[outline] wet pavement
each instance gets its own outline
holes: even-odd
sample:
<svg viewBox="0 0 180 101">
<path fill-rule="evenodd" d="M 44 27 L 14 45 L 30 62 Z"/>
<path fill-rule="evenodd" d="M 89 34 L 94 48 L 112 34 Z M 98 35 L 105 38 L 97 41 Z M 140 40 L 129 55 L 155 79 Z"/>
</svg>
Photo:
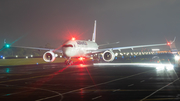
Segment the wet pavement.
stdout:
<svg viewBox="0 0 180 101">
<path fill-rule="evenodd" d="M 149 101 L 153 100 L 168 101 L 180 101 L 180 82 L 179 78 L 180 74 L 180 69 L 178 68 L 173 69 L 163 68 L 149 64 L 145 65 L 138 65 L 140 64 L 133 65 L 129 64 L 123 65 L 125 64 L 103 65 L 105 64 L 98 65 L 94 65 L 91 63 L 80 64 L 76 64 L 71 66 L 67 66 L 63 64 L 59 63 L 59 64 L 32 65 L 26 66 L 12 66 L 0 67 L 0 100 L 3 101 Z"/>
</svg>

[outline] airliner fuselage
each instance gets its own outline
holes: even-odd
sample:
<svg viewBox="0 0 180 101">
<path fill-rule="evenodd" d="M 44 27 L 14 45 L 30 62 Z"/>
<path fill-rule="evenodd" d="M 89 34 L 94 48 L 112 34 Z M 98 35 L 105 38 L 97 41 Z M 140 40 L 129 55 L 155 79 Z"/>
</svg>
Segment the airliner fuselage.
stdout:
<svg viewBox="0 0 180 101">
<path fill-rule="evenodd" d="M 101 52 L 102 54 L 102 59 L 107 62 L 110 62 L 114 60 L 115 59 L 115 55 L 113 51 L 114 50 L 122 51 L 120 50 L 125 49 L 129 49 L 145 47 L 159 46 L 166 45 L 171 45 L 175 40 L 175 39 L 171 42 L 160 44 L 141 45 L 135 46 L 116 47 L 110 48 L 98 49 L 100 45 L 98 46 L 96 42 L 96 21 L 95 19 L 94 28 L 94 29 L 92 37 L 92 41 L 79 40 L 75 40 L 75 38 L 72 38 L 72 40 L 69 40 L 62 45 L 62 50 L 54 49 L 41 48 L 31 47 L 18 47 L 21 48 L 26 48 L 42 50 L 48 50 L 48 51 L 44 53 L 43 57 L 44 61 L 49 62 L 53 62 L 58 55 L 58 54 L 54 53 L 56 52 L 63 53 L 64 56 L 68 58 L 67 59 L 65 62 L 68 66 L 69 65 L 73 64 L 73 60 L 72 62 L 71 57 L 85 57 L 91 54 L 93 54 Z"/>
<path fill-rule="evenodd" d="M 91 41 L 77 40 L 70 40 L 66 42 L 65 42 L 62 47 L 63 55 L 67 57 L 79 57 L 84 56 L 88 53 L 90 52 L 88 51 L 97 50 L 98 48 L 98 47 L 97 43 Z"/>
</svg>

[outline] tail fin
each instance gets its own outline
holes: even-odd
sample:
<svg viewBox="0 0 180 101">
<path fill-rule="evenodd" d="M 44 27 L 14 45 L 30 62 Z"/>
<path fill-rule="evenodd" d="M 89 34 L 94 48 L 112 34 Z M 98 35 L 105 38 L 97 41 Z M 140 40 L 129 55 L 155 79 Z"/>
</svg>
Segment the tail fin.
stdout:
<svg viewBox="0 0 180 101">
<path fill-rule="evenodd" d="M 94 30 L 92 38 L 92 41 L 95 42 L 96 38 L 96 21 L 95 19 L 94 26 Z"/>
<path fill-rule="evenodd" d="M 6 39 L 4 39 L 4 46 L 6 43 Z"/>
</svg>

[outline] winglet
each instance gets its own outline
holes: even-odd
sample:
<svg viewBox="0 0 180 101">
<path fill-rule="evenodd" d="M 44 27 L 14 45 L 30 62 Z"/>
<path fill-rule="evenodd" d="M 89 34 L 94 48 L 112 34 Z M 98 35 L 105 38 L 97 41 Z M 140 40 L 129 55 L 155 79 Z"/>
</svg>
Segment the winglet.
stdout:
<svg viewBox="0 0 180 101">
<path fill-rule="evenodd" d="M 171 43 L 171 44 L 175 42 L 176 37 L 174 37 L 174 39 Z"/>
<path fill-rule="evenodd" d="M 95 42 L 96 38 L 96 21 L 95 19 L 94 26 L 94 30 L 92 38 L 92 41 Z"/>
</svg>

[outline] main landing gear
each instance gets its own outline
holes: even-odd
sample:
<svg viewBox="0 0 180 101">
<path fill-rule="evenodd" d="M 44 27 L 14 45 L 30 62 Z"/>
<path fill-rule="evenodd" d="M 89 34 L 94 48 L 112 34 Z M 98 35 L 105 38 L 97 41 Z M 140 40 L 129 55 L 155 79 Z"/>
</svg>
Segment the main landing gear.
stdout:
<svg viewBox="0 0 180 101">
<path fill-rule="evenodd" d="M 70 58 L 66 60 L 65 63 L 67 65 L 72 65 L 73 63 L 73 61 L 69 59 L 72 59 Z"/>
</svg>

